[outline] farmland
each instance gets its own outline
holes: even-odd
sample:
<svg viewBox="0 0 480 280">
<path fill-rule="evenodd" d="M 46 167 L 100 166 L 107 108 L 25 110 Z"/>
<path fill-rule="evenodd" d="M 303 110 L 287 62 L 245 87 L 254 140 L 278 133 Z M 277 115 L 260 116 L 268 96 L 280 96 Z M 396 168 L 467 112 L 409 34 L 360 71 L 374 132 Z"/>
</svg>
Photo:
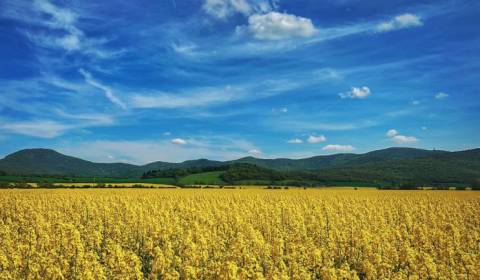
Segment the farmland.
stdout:
<svg viewBox="0 0 480 280">
<path fill-rule="evenodd" d="M 480 279 L 480 246 L 480 193 L 471 191 L 380 191 L 372 189 L 352 190 L 331 189 L 315 190 L 265 190 L 259 189 L 227 190 L 95 189 L 43 190 L 0 190 L 0 279 L 143 279 L 418 279 Z"/>
</svg>

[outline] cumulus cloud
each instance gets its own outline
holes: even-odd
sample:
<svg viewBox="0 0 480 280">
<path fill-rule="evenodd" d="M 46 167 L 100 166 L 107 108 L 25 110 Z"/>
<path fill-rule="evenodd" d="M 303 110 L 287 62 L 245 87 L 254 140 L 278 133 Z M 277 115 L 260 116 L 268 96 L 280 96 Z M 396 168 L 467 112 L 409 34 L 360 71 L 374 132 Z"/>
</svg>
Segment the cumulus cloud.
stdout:
<svg viewBox="0 0 480 280">
<path fill-rule="evenodd" d="M 343 93 L 339 93 L 339 96 L 343 99 L 347 98 L 358 99 L 364 99 L 371 95 L 371 92 L 369 88 L 365 86 L 364 86 L 360 88 L 358 87 L 352 87 L 350 91 L 348 92 Z"/>
<path fill-rule="evenodd" d="M 391 129 L 387 131 L 386 136 L 389 137 L 393 137 L 399 134 L 397 130 L 393 129 Z"/>
<path fill-rule="evenodd" d="M 317 31 L 310 19 L 285 13 L 270 12 L 265 14 L 254 14 L 249 17 L 247 29 L 255 38 L 263 40 L 279 40 L 300 37 L 312 37 Z"/>
<path fill-rule="evenodd" d="M 355 148 L 353 146 L 349 145 L 343 145 L 331 144 L 323 147 L 322 150 L 329 151 L 337 151 L 346 152 L 353 151 Z"/>
<path fill-rule="evenodd" d="M 183 139 L 179 138 L 174 138 L 176 139 L 172 139 L 171 142 L 170 140 L 171 144 L 178 145 L 183 145 L 187 144 L 187 141 Z"/>
<path fill-rule="evenodd" d="M 387 131 L 386 136 L 390 138 L 391 140 L 397 144 L 408 144 L 418 142 L 418 140 L 416 137 L 412 136 L 407 136 L 399 134 L 399 132 L 398 131 L 394 129 L 389 129 L 391 130 Z"/>
<path fill-rule="evenodd" d="M 441 100 L 439 99 L 444 99 L 450 96 L 449 95 L 449 94 L 442 92 L 440 92 L 436 94 L 435 97 L 435 98 Z"/>
<path fill-rule="evenodd" d="M 389 21 L 383 22 L 377 25 L 377 31 L 380 32 L 387 32 L 389 31 L 401 29 L 422 26 L 423 24 L 420 17 L 416 15 L 407 13 L 407 14 L 398 15 L 391 20 Z"/>
<path fill-rule="evenodd" d="M 310 135 L 307 140 L 308 143 L 313 144 L 319 143 L 321 142 L 325 142 L 327 140 L 325 136 L 323 135 L 318 136 L 312 135 Z"/>
<path fill-rule="evenodd" d="M 86 83 L 87 83 L 94 87 L 103 91 L 107 99 L 108 99 L 113 103 L 124 109 L 128 108 L 127 107 L 113 92 L 110 88 L 100 83 L 94 79 L 93 78 L 91 74 L 83 69 L 79 69 L 79 73 L 84 77 Z"/>
<path fill-rule="evenodd" d="M 303 142 L 303 140 L 296 138 L 294 139 L 288 140 L 287 143 L 292 144 L 302 144 Z"/>
</svg>

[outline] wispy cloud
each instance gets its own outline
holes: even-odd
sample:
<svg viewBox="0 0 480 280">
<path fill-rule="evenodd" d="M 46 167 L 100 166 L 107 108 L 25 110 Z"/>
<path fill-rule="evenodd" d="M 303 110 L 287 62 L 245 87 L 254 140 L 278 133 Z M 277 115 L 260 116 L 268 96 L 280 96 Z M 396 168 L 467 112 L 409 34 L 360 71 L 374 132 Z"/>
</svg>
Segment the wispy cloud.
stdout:
<svg viewBox="0 0 480 280">
<path fill-rule="evenodd" d="M 10 121 L 6 122 L 4 121 L 0 122 L 0 130 L 3 130 L 12 133 L 42 138 L 54 138 L 62 134 L 73 127 L 56 121 L 48 120 L 31 120 L 29 121 Z"/>
<path fill-rule="evenodd" d="M 157 93 L 145 95 L 135 94 L 132 98 L 132 106 L 138 108 L 162 108 L 166 109 L 185 108 L 203 106 L 211 106 L 220 104 L 240 98 L 241 92 L 244 92 L 231 87 L 225 87 L 223 88 L 194 90 L 193 92 L 175 94 L 171 93 Z"/>
<path fill-rule="evenodd" d="M 445 99 L 450 96 L 449 95 L 449 94 L 442 92 L 440 92 L 436 94 L 435 97 L 435 98 L 439 100 L 444 99 Z"/>
<path fill-rule="evenodd" d="M 66 113 L 59 109 L 51 109 L 54 114 L 50 114 L 50 119 L 41 119 L 37 118 L 26 120 L 16 120 L 4 118 L 0 119 L 0 129 L 6 133 L 10 133 L 42 138 L 56 138 L 70 131 L 76 131 L 87 128 L 96 127 L 109 126 L 114 124 L 114 120 L 111 116 L 104 114 L 99 114 L 95 113 L 89 114 L 88 113 L 72 114 Z"/>
<path fill-rule="evenodd" d="M 110 115 L 106 114 L 94 113 L 75 113 L 77 114 L 68 113 L 60 109 L 54 109 L 53 111 L 60 117 L 64 118 L 65 119 L 70 119 L 74 120 L 85 121 L 95 125 L 110 125 L 114 123 L 114 118 Z"/>
<path fill-rule="evenodd" d="M 371 120 L 358 120 L 350 122 L 328 121 L 319 121 L 314 117 L 305 119 L 307 118 L 301 118 L 284 120 L 284 119 L 276 120 L 278 119 L 270 119 L 264 121 L 264 125 L 270 128 L 275 130 L 286 131 L 295 131 L 299 132 L 310 131 L 343 131 L 356 130 L 375 126 L 379 122 Z"/>
<path fill-rule="evenodd" d="M 399 29 L 409 28 L 416 27 L 424 25 L 423 24 L 420 17 L 416 15 L 407 13 L 407 14 L 398 15 L 391 20 L 389 21 L 383 22 L 377 25 L 377 30 L 380 32 L 386 32 Z"/>
<path fill-rule="evenodd" d="M 14 19 L 18 21 L 27 23 L 31 26 L 36 27 L 35 31 L 24 28 L 19 29 L 30 41 L 44 48 L 65 50 L 68 53 L 75 52 L 86 56 L 103 59 L 116 57 L 122 54 L 126 50 L 108 50 L 104 46 L 109 40 L 102 37 L 93 37 L 87 36 L 85 31 L 80 28 L 78 22 L 84 15 L 77 12 L 69 8 L 60 7 L 48 0 L 36 0 L 27 5 L 12 1 L 7 1 L 4 7 L 6 9 L 1 14 L 5 17 Z"/>
<path fill-rule="evenodd" d="M 127 107 L 113 92 L 110 87 L 104 85 L 94 79 L 91 74 L 83 69 L 79 69 L 79 73 L 84 77 L 85 81 L 86 82 L 92 86 L 103 91 L 106 98 L 110 100 L 113 103 L 124 109 L 128 108 Z"/>
<path fill-rule="evenodd" d="M 330 144 L 323 147 L 322 150 L 327 151 L 345 152 L 350 152 L 352 151 L 356 149 L 353 146 L 349 145 L 342 145 L 334 144 Z"/>
<path fill-rule="evenodd" d="M 293 138 L 295 139 L 288 140 L 287 143 L 292 144 L 302 144 L 303 142 L 304 141 L 298 138 Z"/>
</svg>

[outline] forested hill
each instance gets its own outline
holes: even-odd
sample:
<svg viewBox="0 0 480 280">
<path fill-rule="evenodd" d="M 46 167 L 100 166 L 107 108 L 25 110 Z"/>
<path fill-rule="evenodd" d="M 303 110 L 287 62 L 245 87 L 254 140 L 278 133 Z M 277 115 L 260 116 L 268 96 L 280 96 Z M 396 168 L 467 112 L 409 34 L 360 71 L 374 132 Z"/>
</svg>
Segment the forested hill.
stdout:
<svg viewBox="0 0 480 280">
<path fill-rule="evenodd" d="M 96 163 L 61 154 L 53 150 L 45 149 L 34 149 L 22 150 L 7 156 L 0 160 L 0 174 L 5 173 L 12 175 L 54 175 L 86 177 L 96 176 L 105 177 L 139 178 L 150 171 L 150 177 L 160 177 L 161 172 L 154 176 L 157 171 L 182 172 L 186 169 L 201 171 L 205 168 L 211 171 L 218 167 L 220 171 L 227 171 L 227 166 L 242 164 L 248 164 L 270 170 L 262 173 L 272 173 L 275 178 L 279 176 L 287 180 L 299 178 L 299 173 L 305 179 L 319 181 L 400 181 L 431 182 L 470 182 L 480 179 L 480 149 L 476 149 L 457 152 L 435 151 L 407 148 L 390 148 L 362 154 L 340 154 L 299 159 L 261 159 L 250 157 L 225 162 L 208 160 L 204 159 L 187 161 L 180 163 L 155 162 L 141 166 L 122 163 Z M 252 174 L 258 171 L 248 173 L 243 170 L 244 179 L 256 179 Z M 236 180 L 242 179 L 236 175 Z M 224 179 L 228 180 L 227 174 Z"/>
<path fill-rule="evenodd" d="M 234 163 L 230 165 L 204 168 L 186 168 L 152 171 L 145 173 L 143 178 L 173 178 L 181 183 L 183 178 L 192 176 L 197 179 L 189 183 L 204 184 L 218 184 L 217 182 L 229 184 L 243 184 L 304 185 L 325 185 L 342 183 L 349 184 L 361 184 L 375 186 L 407 186 L 411 187 L 430 186 L 439 186 L 447 184 L 456 184 L 480 187 L 480 149 L 468 151 L 455 153 L 439 153 L 431 156 L 419 158 L 381 161 L 375 161 L 348 167 L 341 167 L 327 168 L 315 171 L 286 171 L 270 169 L 249 163 Z M 204 181 L 205 174 L 211 174 L 216 171 L 217 180 Z"/>
</svg>

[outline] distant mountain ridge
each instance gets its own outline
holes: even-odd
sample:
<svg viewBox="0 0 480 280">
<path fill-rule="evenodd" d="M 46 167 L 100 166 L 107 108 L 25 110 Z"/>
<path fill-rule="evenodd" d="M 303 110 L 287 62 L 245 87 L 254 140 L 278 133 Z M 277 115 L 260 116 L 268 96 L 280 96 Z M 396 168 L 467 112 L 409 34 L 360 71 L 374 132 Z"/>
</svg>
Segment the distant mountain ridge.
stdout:
<svg viewBox="0 0 480 280">
<path fill-rule="evenodd" d="M 180 163 L 154 162 L 143 165 L 137 165 L 122 163 L 97 163 L 65 155 L 50 149 L 29 149 L 21 150 L 11 154 L 0 160 L 0 170 L 13 175 L 55 175 L 85 177 L 96 177 L 139 178 L 145 172 L 152 170 L 160 170 L 180 168 L 218 166 L 239 163 L 247 163 L 279 171 L 301 171 L 320 172 L 333 177 L 342 172 L 369 174 L 373 177 L 381 175 L 377 170 L 383 170 L 387 173 L 397 170 L 399 172 L 421 172 L 421 168 L 459 171 L 455 174 L 466 174 L 475 178 L 480 171 L 480 149 L 467 150 L 459 152 L 437 151 L 408 148 L 389 148 L 361 154 L 354 154 L 350 153 L 320 156 L 301 159 L 289 159 L 285 158 L 273 159 L 262 159 L 251 157 L 247 157 L 225 162 L 205 159 L 191 160 Z"/>
</svg>

